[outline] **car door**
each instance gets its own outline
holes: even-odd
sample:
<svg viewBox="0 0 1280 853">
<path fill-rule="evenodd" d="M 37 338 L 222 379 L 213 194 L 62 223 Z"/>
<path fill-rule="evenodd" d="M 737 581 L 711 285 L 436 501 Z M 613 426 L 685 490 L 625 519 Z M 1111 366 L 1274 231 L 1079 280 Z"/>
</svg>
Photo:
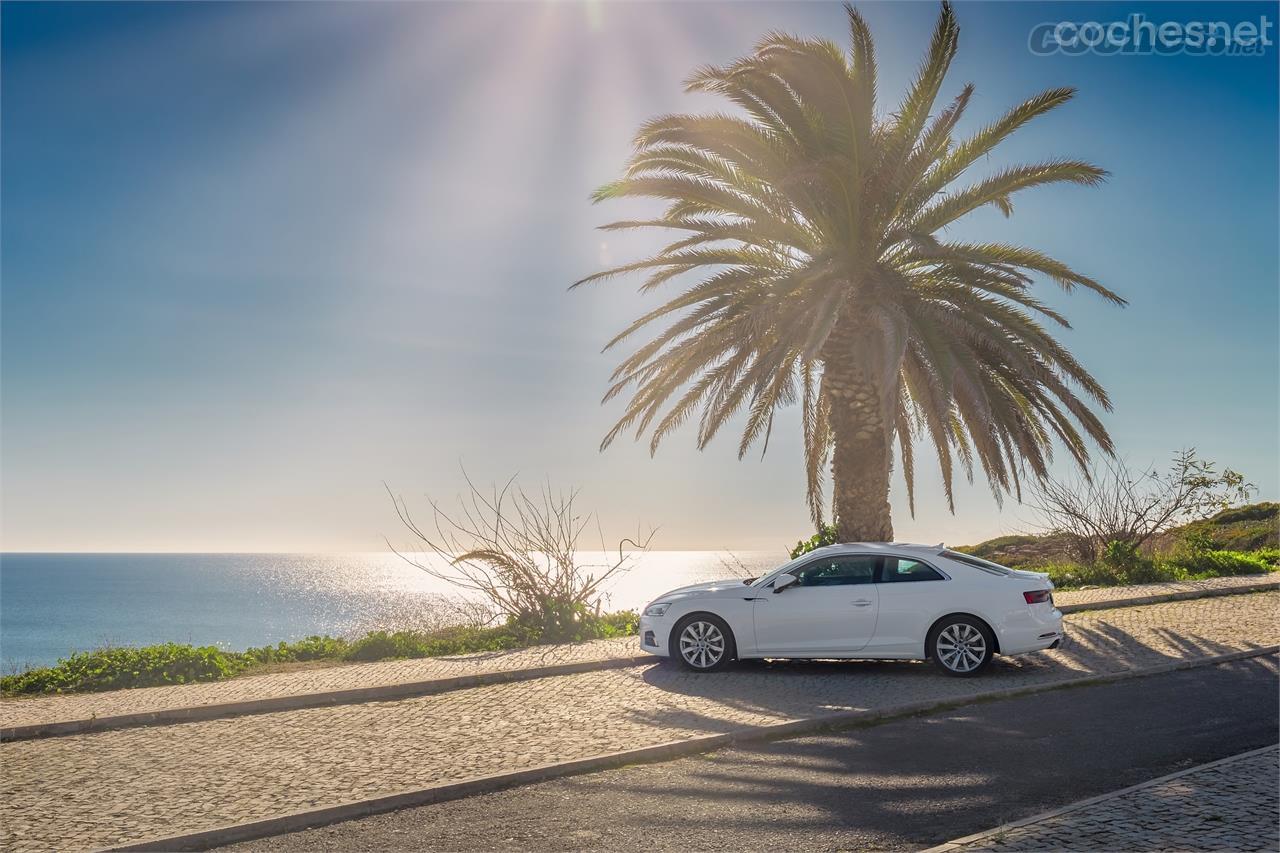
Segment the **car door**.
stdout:
<svg viewBox="0 0 1280 853">
<path fill-rule="evenodd" d="M 798 578 L 797 582 L 776 592 L 768 587 L 762 588 L 754 603 L 754 618 L 757 649 L 764 654 L 790 655 L 823 654 L 834 656 L 853 653 L 864 647 L 874 634 L 877 615 L 877 593 L 874 581 L 878 558 L 874 556 L 845 555 L 817 558 L 790 571 Z"/>
<path fill-rule="evenodd" d="M 888 556 L 884 558 L 876 584 L 878 607 L 876 630 L 869 651 L 883 654 L 920 656 L 924 647 L 925 635 L 935 615 L 946 608 L 947 595 L 950 584 L 946 576 L 932 566 L 915 559 Z"/>
</svg>

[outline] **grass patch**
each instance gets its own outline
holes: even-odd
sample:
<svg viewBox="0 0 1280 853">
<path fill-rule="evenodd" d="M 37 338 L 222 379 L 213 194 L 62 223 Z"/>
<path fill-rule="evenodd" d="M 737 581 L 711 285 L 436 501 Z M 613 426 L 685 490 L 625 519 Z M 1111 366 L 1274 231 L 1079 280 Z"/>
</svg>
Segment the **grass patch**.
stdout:
<svg viewBox="0 0 1280 853">
<path fill-rule="evenodd" d="M 513 621 L 491 628 L 453 627 L 430 631 L 375 631 L 353 640 L 320 635 L 236 652 L 209 646 L 170 643 L 141 647 L 114 647 L 74 653 L 50 667 L 40 667 L 0 678 L 0 691 L 7 695 L 74 693 L 215 681 L 250 673 L 279 669 L 284 665 L 318 662 L 340 663 L 422 658 L 478 652 L 511 650 L 544 644 L 547 640 L 537 630 Z M 581 641 L 628 636 L 638 631 L 638 616 L 633 610 L 596 616 L 590 613 L 576 623 L 571 641 Z"/>
<path fill-rule="evenodd" d="M 1135 557 L 1121 561 L 1102 561 L 1090 565 L 1067 562 L 1054 562 L 1021 567 L 1030 570 L 1048 573 L 1056 588 L 1065 590 L 1089 586 L 1114 586 L 1176 581 L 1190 581 L 1221 577 L 1263 574 L 1277 570 L 1280 560 L 1280 549 L 1265 548 L 1250 552 L 1211 549 L 1182 553 L 1162 558 Z"/>
</svg>

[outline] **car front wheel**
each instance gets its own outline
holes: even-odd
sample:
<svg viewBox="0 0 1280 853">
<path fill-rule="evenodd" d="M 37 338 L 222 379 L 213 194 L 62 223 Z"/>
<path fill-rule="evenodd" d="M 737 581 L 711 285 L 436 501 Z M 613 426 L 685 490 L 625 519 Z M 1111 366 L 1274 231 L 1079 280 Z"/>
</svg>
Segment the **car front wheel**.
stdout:
<svg viewBox="0 0 1280 853">
<path fill-rule="evenodd" d="M 971 617 L 958 616 L 946 619 L 933 630 L 929 650 L 934 663 L 948 675 L 959 677 L 972 677 L 982 671 L 991 661 L 994 650 L 994 638 L 985 624 Z"/>
<path fill-rule="evenodd" d="M 708 672 L 721 669 L 735 657 L 736 650 L 731 630 L 723 620 L 710 614 L 691 614 L 680 621 L 673 632 L 672 652 L 682 665 L 689 669 L 700 672 Z"/>
</svg>

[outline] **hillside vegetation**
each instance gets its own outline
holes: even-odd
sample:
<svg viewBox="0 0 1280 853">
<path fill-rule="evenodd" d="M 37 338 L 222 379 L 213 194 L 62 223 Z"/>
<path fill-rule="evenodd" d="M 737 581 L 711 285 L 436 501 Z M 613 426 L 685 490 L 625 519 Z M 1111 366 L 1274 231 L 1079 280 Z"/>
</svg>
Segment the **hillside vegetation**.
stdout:
<svg viewBox="0 0 1280 853">
<path fill-rule="evenodd" d="M 1280 502 L 1261 502 L 1223 510 L 1209 518 L 1177 527 L 1153 539 L 1143 550 L 1146 557 L 1171 557 L 1192 544 L 1202 550 L 1227 551 L 1248 553 L 1280 548 Z M 1010 535 L 994 538 L 975 545 L 957 547 L 962 551 L 1012 567 L 1030 567 L 1073 562 L 1066 537 L 1050 535 Z"/>
</svg>

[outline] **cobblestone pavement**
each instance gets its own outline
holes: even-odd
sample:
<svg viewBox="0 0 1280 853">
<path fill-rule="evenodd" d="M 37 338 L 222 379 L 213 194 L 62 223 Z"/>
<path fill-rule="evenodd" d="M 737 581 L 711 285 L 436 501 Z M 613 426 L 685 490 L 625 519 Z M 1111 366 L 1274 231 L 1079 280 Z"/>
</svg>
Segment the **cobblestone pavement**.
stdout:
<svg viewBox="0 0 1280 853">
<path fill-rule="evenodd" d="M 697 675 L 664 664 L 654 664 L 473 688 L 391 702 L 373 702 L 1 744 L 3 777 L 0 781 L 1 846 L 7 850 L 79 849 L 203 829 L 505 771 L 842 710 L 882 708 L 907 702 L 965 696 L 975 692 L 1069 681 L 1077 677 L 1273 645 L 1280 641 L 1280 593 L 1270 592 L 1083 613 L 1067 618 L 1068 640 L 1060 649 L 1015 659 L 1000 659 L 978 680 L 946 678 L 928 664 L 900 662 L 784 664 Z"/>
<path fill-rule="evenodd" d="M 1280 572 L 1273 572 L 1266 575 L 1255 575 L 1212 578 L 1198 581 L 1166 582 L 1120 587 L 1100 587 L 1054 593 L 1054 599 L 1058 606 L 1112 602 L 1122 605 L 1125 601 L 1145 598 L 1150 596 L 1203 591 L 1218 591 L 1250 586 L 1262 582 L 1280 584 Z"/>
<path fill-rule="evenodd" d="M 943 847 L 950 850 L 1034 851 L 1049 850 L 1092 851 L 1280 851 L 1280 827 L 1277 816 L 1280 805 L 1280 746 L 1213 764 L 1098 801 L 1089 801 L 1060 813 L 967 842 L 962 840 Z"/>
<path fill-rule="evenodd" d="M 506 652 L 329 667 L 259 675 L 218 682 L 60 696 L 24 697 L 0 700 L 0 727 L 7 727 L 108 717 L 119 715 L 337 691 L 491 673 L 558 664 L 606 660 L 637 655 L 640 651 L 634 637 L 572 645 L 550 646 Z M 1090 589 L 1057 593 L 1054 599 L 1060 606 L 1104 601 L 1117 603 L 1163 593 L 1226 589 L 1253 584 L 1268 577 L 1280 584 L 1280 572 L 1267 576 L 1217 578 L 1204 581 Z"/>
<path fill-rule="evenodd" d="M 5 727 L 85 719 L 362 688 L 512 671 L 524 668 L 613 659 L 641 653 L 634 637 L 585 643 L 412 660 L 400 660 L 296 670 L 236 678 L 226 681 L 80 694 L 7 698 L 0 702 L 0 726 Z"/>
</svg>

